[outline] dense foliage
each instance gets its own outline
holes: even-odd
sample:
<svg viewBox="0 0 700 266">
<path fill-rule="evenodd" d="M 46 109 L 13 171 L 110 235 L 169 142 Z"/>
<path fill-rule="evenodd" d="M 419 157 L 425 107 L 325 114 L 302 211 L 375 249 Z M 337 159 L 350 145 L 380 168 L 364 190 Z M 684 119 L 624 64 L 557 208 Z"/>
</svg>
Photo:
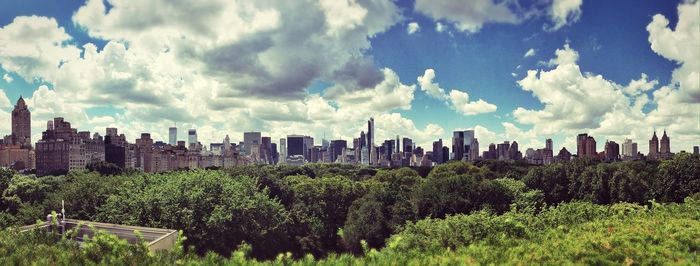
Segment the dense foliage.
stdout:
<svg viewBox="0 0 700 266">
<path fill-rule="evenodd" d="M 353 263 L 380 264 L 387 261 L 429 263 L 474 261 L 502 263 L 513 262 L 560 262 L 569 258 L 583 263 L 624 262 L 628 255 L 631 260 L 648 262 L 697 261 L 700 250 L 697 233 L 700 211 L 697 201 L 676 205 L 700 191 L 700 156 L 679 153 L 673 159 L 658 163 L 641 161 L 606 163 L 580 160 L 543 166 L 532 166 L 520 162 L 486 161 L 473 164 L 453 161 L 428 170 L 421 168 L 380 169 L 332 164 L 313 164 L 300 167 L 284 166 L 244 166 L 222 170 L 193 170 L 154 174 L 134 172 L 124 173 L 108 164 L 91 165 L 92 172 L 73 172 L 59 176 L 33 177 L 0 168 L 0 227 L 30 224 L 53 210 L 60 210 L 62 199 L 69 218 L 133 225 L 179 229 L 184 235 L 180 251 L 161 255 L 139 254 L 139 247 L 122 247 L 118 240 L 103 236 L 99 245 L 116 245 L 105 258 L 119 259 L 122 255 L 146 264 L 170 263 L 174 260 L 222 262 L 233 254 L 229 261 L 258 259 L 297 260 L 302 262 Z M 27 245 L 40 245 L 49 256 L 44 262 L 60 262 L 65 260 L 103 262 L 99 256 L 83 254 L 98 251 L 79 250 L 64 237 L 36 234 L 25 236 L 8 229 L 0 233 L 0 258 Z M 5 262 L 14 263 L 41 253 L 24 250 L 25 257 L 9 256 Z M 613 245 L 627 246 L 623 251 L 596 246 L 606 239 Z M 647 249 L 661 252 L 657 261 L 642 252 Z M 558 254 L 547 253 L 547 247 L 561 249 Z"/>
</svg>

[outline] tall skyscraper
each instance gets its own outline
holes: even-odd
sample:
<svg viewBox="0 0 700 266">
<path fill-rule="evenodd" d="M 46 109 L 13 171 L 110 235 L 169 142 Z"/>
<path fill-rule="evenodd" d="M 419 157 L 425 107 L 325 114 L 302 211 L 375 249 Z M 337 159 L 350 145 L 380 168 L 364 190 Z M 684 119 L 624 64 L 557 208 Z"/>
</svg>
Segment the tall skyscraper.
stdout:
<svg viewBox="0 0 700 266">
<path fill-rule="evenodd" d="M 347 148 L 347 142 L 344 140 L 332 140 L 329 147 L 330 157 L 331 162 L 335 162 L 337 161 L 339 156 L 341 156 L 343 151 Z"/>
<path fill-rule="evenodd" d="M 405 137 L 402 140 L 402 144 L 404 154 L 405 153 L 412 153 L 413 151 L 413 144 L 412 139 Z"/>
<path fill-rule="evenodd" d="M 304 136 L 300 135 L 288 135 L 286 140 L 287 150 L 287 157 L 289 157 L 297 155 L 304 155 Z"/>
<path fill-rule="evenodd" d="M 304 136 L 303 139 L 303 153 L 304 157 L 307 161 L 311 161 L 311 150 L 314 146 L 314 138 L 310 136 Z"/>
<path fill-rule="evenodd" d="M 588 136 L 586 133 L 582 133 L 577 136 L 577 156 L 580 158 L 584 156 L 586 152 L 585 151 L 586 139 L 587 141 Z"/>
<path fill-rule="evenodd" d="M 625 139 L 625 140 L 622 145 L 622 155 L 623 159 L 633 159 L 637 157 L 637 152 L 638 154 L 637 147 L 637 143 L 634 142 L 630 139 Z"/>
<path fill-rule="evenodd" d="M 453 158 L 451 159 L 458 160 L 462 160 L 464 152 L 464 131 L 455 131 L 453 133 L 452 144 L 452 148 Z"/>
<path fill-rule="evenodd" d="M 670 139 L 667 135 L 665 130 L 664 129 L 664 133 L 660 141 L 659 155 L 661 159 L 669 159 L 672 157 L 672 153 L 670 151 Z"/>
<path fill-rule="evenodd" d="M 116 128 L 106 128 L 106 136 L 109 136 L 114 137 L 118 136 L 118 129 Z"/>
<path fill-rule="evenodd" d="M 376 160 L 378 156 L 375 154 L 376 152 L 374 148 L 375 147 L 374 140 L 375 131 L 374 130 L 374 120 L 372 116 L 368 121 L 368 130 L 366 135 L 367 137 L 367 145 L 369 148 L 370 163 L 368 164 L 373 165 L 374 165 Z"/>
<path fill-rule="evenodd" d="M 658 136 L 657 138 L 656 133 L 655 130 L 652 137 L 649 141 L 649 151 L 648 155 L 649 159 L 654 159 L 654 160 L 659 158 L 658 154 L 659 152 L 659 147 Z"/>
<path fill-rule="evenodd" d="M 188 141 L 189 149 L 191 150 L 195 150 L 197 146 L 198 142 L 197 134 L 196 129 L 189 129 L 188 132 Z"/>
<path fill-rule="evenodd" d="M 469 159 L 470 161 L 474 161 L 478 159 L 479 157 L 479 143 L 477 138 L 473 138 L 473 139 L 471 142 L 469 149 Z"/>
<path fill-rule="evenodd" d="M 553 150 L 553 144 L 552 139 L 546 139 L 546 144 L 545 149 L 550 150 L 550 151 Z"/>
<path fill-rule="evenodd" d="M 259 149 L 261 141 L 261 133 L 259 132 L 244 132 L 244 150 L 243 154 L 246 155 L 250 156 L 255 154 L 256 155 L 260 154 L 259 153 Z"/>
<path fill-rule="evenodd" d="M 270 137 L 261 137 L 261 143 L 259 149 L 260 159 L 263 163 L 272 164 L 273 162 L 272 146 L 271 139 Z"/>
<path fill-rule="evenodd" d="M 173 146 L 176 146 L 177 144 L 177 128 L 175 127 L 170 127 L 169 130 L 169 144 Z"/>
<path fill-rule="evenodd" d="M 615 161 L 619 159 L 619 148 L 620 150 L 619 144 L 613 141 L 606 141 L 605 146 L 605 159 L 608 161 Z"/>
<path fill-rule="evenodd" d="M 577 154 L 578 158 L 583 158 L 585 157 L 594 158 L 597 156 L 596 147 L 596 143 L 595 139 L 591 136 L 589 136 L 585 133 L 577 135 Z"/>
<path fill-rule="evenodd" d="M 400 149 L 401 147 L 400 142 L 399 135 L 396 135 L 396 140 L 395 144 L 396 144 L 395 148 L 395 152 L 393 153 L 400 153 Z"/>
<path fill-rule="evenodd" d="M 283 138 L 281 138 L 280 141 L 280 147 L 279 151 L 280 155 L 280 162 L 284 162 L 286 160 L 287 156 L 287 139 Z"/>
<path fill-rule="evenodd" d="M 228 134 L 227 134 L 222 142 L 223 146 L 222 148 L 224 153 L 229 151 L 230 149 L 231 151 L 231 147 L 230 138 Z"/>
<path fill-rule="evenodd" d="M 436 164 L 441 164 L 445 162 L 444 158 L 443 149 L 443 144 L 442 139 L 438 139 L 440 140 L 433 142 L 433 146 L 432 157 L 433 155 L 432 161 Z"/>
<path fill-rule="evenodd" d="M 31 114 L 23 98 L 22 99 L 21 95 L 12 111 L 12 135 L 16 143 L 22 146 L 31 146 Z"/>
</svg>

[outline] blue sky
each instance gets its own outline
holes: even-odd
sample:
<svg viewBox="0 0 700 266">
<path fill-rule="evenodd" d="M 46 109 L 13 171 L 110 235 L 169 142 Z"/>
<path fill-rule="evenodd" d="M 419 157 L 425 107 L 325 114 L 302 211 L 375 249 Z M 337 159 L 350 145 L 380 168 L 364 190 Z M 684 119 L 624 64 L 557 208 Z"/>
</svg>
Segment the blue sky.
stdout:
<svg viewBox="0 0 700 266">
<path fill-rule="evenodd" d="M 165 138 L 168 124 L 200 129 L 200 140 L 219 141 L 226 133 L 239 140 L 243 131 L 259 130 L 276 138 L 298 133 L 349 139 L 357 135 L 369 116 L 377 116 L 381 137 L 389 138 L 396 134 L 411 136 L 424 146 L 436 138 L 448 139 L 454 129 L 476 128 L 483 149 L 491 142 L 516 140 L 534 149 L 544 145 L 544 138 L 553 138 L 557 149 L 565 144 L 571 151 L 574 134 L 588 132 L 596 135 L 599 150 L 607 138 L 619 142 L 631 137 L 643 147 L 653 129 L 668 129 L 678 144 L 671 147 L 675 151 L 700 144 L 700 104 L 697 98 L 698 59 L 691 53 L 676 55 L 673 51 L 698 50 L 697 15 L 689 11 L 685 18 L 691 26 L 677 29 L 680 5 L 699 13 L 697 1 L 583 1 L 571 0 L 515 1 L 350 1 L 260 4 L 254 1 L 235 7 L 213 0 L 191 7 L 152 8 L 173 3 L 126 1 L 3 1 L 0 5 L 0 47 L 32 46 L 34 34 L 56 33 L 57 43 L 38 38 L 34 53 L 0 53 L 0 88 L 12 104 L 21 95 L 29 99 L 34 115 L 33 135 L 40 134 L 44 121 L 53 116 L 64 116 L 81 129 L 103 132 L 105 126 L 118 126 L 132 140 L 143 130 Z M 417 79 L 433 68 L 433 83 L 445 92 L 431 96 Z M 89 64 L 85 44 L 94 44 L 96 55 L 112 55 Z M 685 42 L 676 44 L 661 30 L 650 32 L 650 24 L 669 30 Z M 554 64 L 559 49 L 563 55 L 575 55 L 576 61 Z M 552 82 L 533 72 L 527 85 L 521 84 L 531 70 L 551 73 Z M 409 34 L 408 23 L 417 23 L 419 30 Z M 564 116 L 582 117 L 574 126 Z M 612 105 L 589 100 L 606 99 L 607 92 Z M 12 106 L 4 104 L 1 115 L 7 115 Z M 9 133 L 9 125 L 1 125 L 0 134 Z M 633 79 L 646 86 L 631 88 Z M 583 90 L 581 97 L 563 97 Z M 445 28 L 441 33 L 435 28 L 439 22 Z M 16 17 L 33 16 L 22 22 Z M 566 13 L 556 15 L 557 6 Z M 652 49 L 651 34 L 657 45 Z M 532 49 L 534 56 L 523 56 Z M 507 14 L 494 15 L 498 9 Z M 666 26 L 658 15 L 669 21 Z"/>
</svg>

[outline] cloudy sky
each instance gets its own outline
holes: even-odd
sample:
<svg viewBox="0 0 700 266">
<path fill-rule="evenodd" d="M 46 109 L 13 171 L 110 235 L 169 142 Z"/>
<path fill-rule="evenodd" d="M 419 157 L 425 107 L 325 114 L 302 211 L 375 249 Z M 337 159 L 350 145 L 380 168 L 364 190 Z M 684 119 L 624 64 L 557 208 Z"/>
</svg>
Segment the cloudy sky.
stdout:
<svg viewBox="0 0 700 266">
<path fill-rule="evenodd" d="M 351 139 L 367 128 L 365 120 L 374 115 L 379 139 L 408 136 L 424 147 L 437 138 L 449 142 L 452 130 L 474 128 L 483 150 L 489 143 L 516 140 L 524 147 L 543 148 L 545 138 L 553 138 L 557 150 L 564 146 L 575 151 L 575 134 L 587 132 L 597 138 L 599 150 L 607 139 L 621 142 L 625 137 L 636 140 L 645 154 L 652 130 L 669 131 L 672 151 L 689 150 L 700 143 L 700 6 L 697 1 L 646 0 L 595 1 L 569 0 L 438 0 L 392 1 L 383 0 L 253 1 L 206 0 L 197 1 L 165 0 L 140 1 L 132 0 L 0 1 L 0 122 L 0 136 L 10 133 L 10 108 L 21 94 L 32 110 L 34 142 L 39 138 L 47 120 L 61 115 L 81 130 L 104 132 L 104 127 L 118 127 L 132 142 L 140 132 L 151 132 L 156 139 L 167 139 L 167 128 L 177 123 L 182 141 L 188 128 L 196 128 L 202 142 L 221 141 L 227 133 L 235 141 L 241 141 L 243 131 L 260 131 L 277 139 L 287 134 L 309 134 L 316 137 Z"/>
</svg>

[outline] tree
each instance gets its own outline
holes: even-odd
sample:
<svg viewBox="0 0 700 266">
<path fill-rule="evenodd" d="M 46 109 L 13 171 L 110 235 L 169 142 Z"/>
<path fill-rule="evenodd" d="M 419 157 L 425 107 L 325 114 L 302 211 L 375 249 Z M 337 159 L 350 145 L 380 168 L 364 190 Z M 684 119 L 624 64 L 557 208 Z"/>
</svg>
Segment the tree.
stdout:
<svg viewBox="0 0 700 266">
<path fill-rule="evenodd" d="M 664 161 L 659 165 L 659 169 L 658 176 L 654 183 L 654 193 L 658 200 L 673 202 L 682 202 L 684 198 L 700 191 L 700 156 L 686 153 L 681 153 L 675 155 L 672 159 Z"/>
</svg>

